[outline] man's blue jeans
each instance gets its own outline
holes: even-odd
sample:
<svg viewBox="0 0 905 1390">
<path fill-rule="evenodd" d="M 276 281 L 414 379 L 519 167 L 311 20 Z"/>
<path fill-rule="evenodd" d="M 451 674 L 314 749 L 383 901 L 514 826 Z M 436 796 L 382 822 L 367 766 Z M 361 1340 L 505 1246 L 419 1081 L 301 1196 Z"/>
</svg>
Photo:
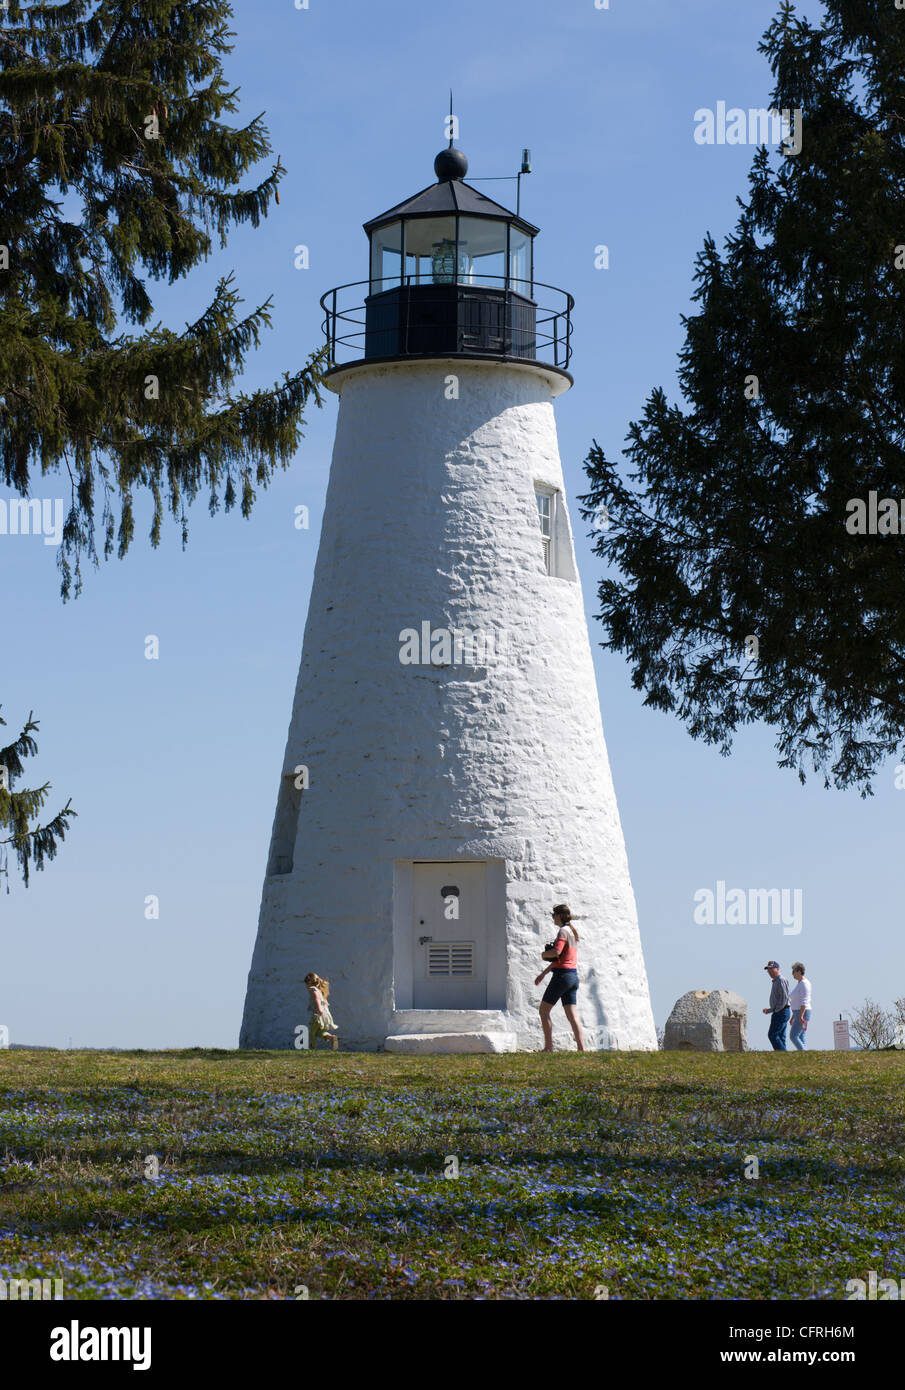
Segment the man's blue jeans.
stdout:
<svg viewBox="0 0 905 1390">
<path fill-rule="evenodd" d="M 784 1009 L 772 1013 L 770 1025 L 768 1032 L 768 1038 L 774 1050 L 787 1050 L 786 1035 L 786 1029 L 790 1018 L 791 1010 L 787 1005 Z"/>
<path fill-rule="evenodd" d="M 806 1032 L 802 1027 L 800 1016 L 800 1012 L 796 1010 L 795 1015 L 792 1021 L 789 1036 L 792 1043 L 799 1050 L 806 1050 Z M 810 1022 L 811 1014 L 811 1009 L 804 1010 L 806 1022 Z"/>
</svg>

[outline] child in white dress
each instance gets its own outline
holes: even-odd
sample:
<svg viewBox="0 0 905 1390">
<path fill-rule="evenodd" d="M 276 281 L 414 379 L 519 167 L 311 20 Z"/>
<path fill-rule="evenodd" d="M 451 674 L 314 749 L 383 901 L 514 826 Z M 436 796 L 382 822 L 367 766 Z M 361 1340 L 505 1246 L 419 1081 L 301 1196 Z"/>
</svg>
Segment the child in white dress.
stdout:
<svg viewBox="0 0 905 1390">
<path fill-rule="evenodd" d="M 329 982 L 311 971 L 304 979 L 309 992 L 309 1035 L 311 1049 L 319 1038 L 329 1041 L 334 1051 L 338 1050 L 338 1039 L 335 1023 L 330 1010 L 328 1001 L 329 989 Z"/>
</svg>

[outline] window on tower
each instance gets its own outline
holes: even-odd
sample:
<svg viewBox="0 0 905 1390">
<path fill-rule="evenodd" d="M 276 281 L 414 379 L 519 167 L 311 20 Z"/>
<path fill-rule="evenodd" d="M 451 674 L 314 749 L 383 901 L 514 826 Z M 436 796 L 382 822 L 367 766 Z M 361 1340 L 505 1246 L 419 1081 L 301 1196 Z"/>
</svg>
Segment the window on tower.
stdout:
<svg viewBox="0 0 905 1390">
<path fill-rule="evenodd" d="M 297 784 L 299 779 L 294 771 L 282 776 L 273 831 L 267 872 L 267 876 L 279 876 L 291 874 L 293 869 L 295 840 L 297 833 L 302 791 Z"/>
<path fill-rule="evenodd" d="M 558 579 L 577 581 L 570 527 L 565 503 L 560 491 L 550 484 L 535 481 L 534 489 L 544 565 L 547 574 Z"/>
<path fill-rule="evenodd" d="M 535 491 L 546 572 L 551 575 L 555 573 L 554 564 L 554 523 L 555 493 L 551 490 L 546 489 L 536 486 Z"/>
</svg>

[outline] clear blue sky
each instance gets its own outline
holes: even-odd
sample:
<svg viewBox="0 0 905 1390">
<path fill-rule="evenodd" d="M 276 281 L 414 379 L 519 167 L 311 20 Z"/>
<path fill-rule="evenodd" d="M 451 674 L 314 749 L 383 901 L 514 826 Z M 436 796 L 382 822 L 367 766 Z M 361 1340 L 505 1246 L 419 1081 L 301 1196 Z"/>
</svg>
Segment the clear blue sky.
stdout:
<svg viewBox="0 0 905 1390">
<path fill-rule="evenodd" d="M 241 231 L 182 287 L 158 295 L 161 317 L 177 327 L 207 303 L 216 277 L 232 268 L 250 305 L 275 296 L 274 328 L 249 366 L 247 384 L 266 383 L 298 365 L 320 340 L 320 293 L 368 274 L 362 222 L 430 183 L 451 84 L 472 178 L 515 172 L 523 145 L 531 148 L 535 171 L 523 184 L 522 212 L 543 229 L 536 245 L 536 275 L 575 294 L 574 388 L 556 406 L 569 499 L 586 489 L 583 462 L 593 436 L 615 454 L 654 385 L 674 395 L 681 312 L 688 309 L 694 258 L 708 230 L 720 240 L 732 228 L 753 150 L 695 144 L 693 115 L 699 107 L 768 105 L 772 77 L 756 46 L 779 0 L 614 0 L 602 11 L 589 0 L 461 0 L 452 8 L 403 0 L 312 0 L 306 12 L 287 0 L 237 0 L 229 77 L 241 87 L 243 116 L 266 111 L 274 145 L 289 170 L 280 205 L 259 232 Z M 11 731 L 33 707 L 42 724 L 35 775 L 53 780 L 56 804 L 71 796 L 80 816 L 56 863 L 0 900 L 0 1017 L 14 1042 L 96 1046 L 236 1045 L 328 472 L 337 401 L 332 396 L 311 424 L 294 464 L 260 499 L 249 522 L 195 508 L 187 553 L 172 528 L 157 553 L 140 540 L 129 557 L 88 573 L 82 599 L 62 606 L 53 549 L 30 537 L 0 537 L 4 630 L 0 659 L 0 697 Z M 730 987 L 749 999 L 751 1045 L 764 1046 L 765 961 L 804 959 L 815 988 L 814 1046 L 831 1047 L 831 1018 L 869 994 L 887 1004 L 905 992 L 905 952 L 899 880 L 905 792 L 894 790 L 893 763 L 877 779 L 874 800 L 820 789 L 778 769 L 769 731 L 748 730 L 729 759 L 691 740 L 681 724 L 643 708 L 623 659 L 597 651 L 599 687 L 658 1025 L 686 989 Z M 786 937 L 780 927 L 695 926 L 692 897 L 722 879 L 728 886 L 802 889 L 803 932 Z M 585 603 L 592 614 L 600 568 L 573 507 Z M 514 184 L 479 185 L 506 204 L 514 200 Z M 160 637 L 160 660 L 144 660 L 145 635 Z M 160 921 L 144 920 L 144 898 L 159 895 Z M 293 268 L 296 244 L 310 247 L 310 270 Z M 294 529 L 294 508 L 311 508 L 311 530 Z M 596 245 L 610 247 L 610 270 L 594 269 Z M 50 481 L 39 495 L 63 495 Z"/>
</svg>

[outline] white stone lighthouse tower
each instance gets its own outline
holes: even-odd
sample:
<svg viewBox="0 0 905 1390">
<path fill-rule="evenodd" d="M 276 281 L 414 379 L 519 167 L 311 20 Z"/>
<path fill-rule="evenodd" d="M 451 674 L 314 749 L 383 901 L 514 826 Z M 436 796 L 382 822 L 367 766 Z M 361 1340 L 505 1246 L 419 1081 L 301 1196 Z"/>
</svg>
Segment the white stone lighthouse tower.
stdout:
<svg viewBox="0 0 905 1390">
<path fill-rule="evenodd" d="M 571 296 L 534 280 L 533 226 L 463 182 L 468 162 L 451 144 L 435 160 L 436 183 L 364 226 L 370 241 L 370 279 L 323 296 L 332 365 L 326 382 L 340 397 L 335 447 L 239 1043 L 246 1048 L 291 1048 L 307 1014 L 306 972 L 326 976 L 343 1048 L 443 1051 L 534 1049 L 542 1045 L 537 976 L 554 904 L 565 900 L 579 919 L 579 1009 L 588 1048 L 653 1049 L 656 1041 L 629 872 L 604 739 L 557 441 L 552 400 L 569 388 Z M 555 1036 L 573 1041 L 557 1008 Z"/>
</svg>

